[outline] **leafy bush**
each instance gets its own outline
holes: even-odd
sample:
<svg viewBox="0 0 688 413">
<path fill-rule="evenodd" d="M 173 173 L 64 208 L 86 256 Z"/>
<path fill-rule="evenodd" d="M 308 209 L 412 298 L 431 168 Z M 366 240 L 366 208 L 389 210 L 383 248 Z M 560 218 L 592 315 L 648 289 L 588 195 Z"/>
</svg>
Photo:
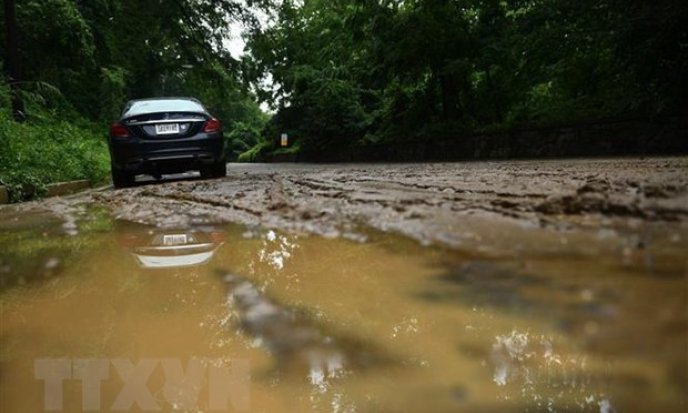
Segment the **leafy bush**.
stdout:
<svg viewBox="0 0 688 413">
<path fill-rule="evenodd" d="M 231 125 L 231 130 L 225 136 L 227 143 L 228 152 L 231 160 L 238 159 L 241 154 L 251 149 L 260 139 L 260 129 L 249 123 L 243 122 L 233 122 Z"/>
<path fill-rule="evenodd" d="M 265 161 L 267 156 L 271 151 L 273 147 L 272 143 L 263 141 L 259 143 L 247 151 L 239 155 L 238 162 L 256 162 Z"/>
<path fill-rule="evenodd" d="M 93 184 L 105 182 L 109 175 L 109 158 L 106 141 L 96 125 L 83 120 L 72 122 L 54 120 L 48 116 L 41 116 L 45 120 L 29 123 L 17 123 L 12 120 L 6 105 L 0 112 L 0 183 L 8 187 L 14 201 L 22 200 L 22 189 L 32 188 L 35 195 L 43 195 L 47 184 L 56 182 L 86 179 Z"/>
</svg>

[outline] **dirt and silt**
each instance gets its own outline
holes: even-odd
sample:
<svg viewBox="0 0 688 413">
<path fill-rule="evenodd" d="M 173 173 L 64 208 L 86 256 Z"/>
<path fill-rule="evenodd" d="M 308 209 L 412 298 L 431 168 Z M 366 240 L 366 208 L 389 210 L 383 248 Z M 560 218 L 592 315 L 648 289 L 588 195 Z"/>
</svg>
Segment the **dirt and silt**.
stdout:
<svg viewBox="0 0 688 413">
<path fill-rule="evenodd" d="M 36 377 L 35 360 L 104 361 L 110 375 L 99 381 L 98 408 L 104 410 L 223 410 L 212 403 L 211 366 L 247 365 L 251 372 L 228 405 L 228 411 L 406 412 L 493 411 L 685 412 L 688 408 L 688 158 L 572 160 L 376 165 L 230 164 L 227 178 L 215 180 L 180 179 L 121 190 L 97 190 L 69 197 L 0 208 L 1 324 L 0 379 L 3 411 L 40 411 L 46 408 L 44 381 Z M 198 397 L 172 398 L 168 364 L 176 361 L 189 370 L 199 359 L 208 364 L 201 387 L 174 387 Z M 139 383 L 140 398 L 123 403 L 122 364 L 141 367 L 144 360 L 153 367 Z M 85 411 L 82 384 L 73 377 L 63 381 L 62 409 L 66 411 Z"/>
</svg>

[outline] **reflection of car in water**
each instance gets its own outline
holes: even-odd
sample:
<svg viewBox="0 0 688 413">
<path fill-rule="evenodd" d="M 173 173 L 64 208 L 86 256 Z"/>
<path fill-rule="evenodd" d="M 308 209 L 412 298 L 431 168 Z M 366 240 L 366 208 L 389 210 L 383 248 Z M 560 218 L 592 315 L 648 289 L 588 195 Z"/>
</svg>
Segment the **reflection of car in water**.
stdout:
<svg viewBox="0 0 688 413">
<path fill-rule="evenodd" d="M 225 232 L 211 227 L 203 227 L 187 229 L 164 229 L 144 227 L 137 230 L 125 231 L 120 237 L 120 244 L 130 252 L 140 266 L 144 268 L 165 268 L 191 266 L 204 264 L 208 262 L 216 251 L 225 242 Z"/>
</svg>

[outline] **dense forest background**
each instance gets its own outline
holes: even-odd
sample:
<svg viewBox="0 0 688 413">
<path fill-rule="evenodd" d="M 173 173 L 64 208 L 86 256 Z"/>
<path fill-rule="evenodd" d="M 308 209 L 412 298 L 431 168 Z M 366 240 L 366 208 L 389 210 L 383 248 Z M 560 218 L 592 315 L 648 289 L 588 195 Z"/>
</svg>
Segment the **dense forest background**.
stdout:
<svg viewBox="0 0 688 413">
<path fill-rule="evenodd" d="M 688 2 L 681 0 L 575 0 L 403 0 L 313 0 L 301 2 L 285 1 L 272 9 L 274 24 L 264 29 L 256 28 L 250 33 L 248 71 L 256 80 L 269 73 L 274 87 L 259 94 L 263 101 L 271 103 L 277 111 L 266 130 L 271 137 L 283 130 L 297 137 L 299 149 L 314 159 L 360 146 L 384 147 L 384 143 L 436 140 L 460 140 L 472 133 L 615 116 L 652 116 L 678 113 L 686 106 L 688 87 Z"/>
<path fill-rule="evenodd" d="M 476 133 L 493 133 L 521 127 L 621 116 L 645 117 L 685 116 L 688 98 L 688 3 L 684 0 L 507 0 L 159 0 L 4 0 L 0 54 L 5 73 L 0 82 L 0 181 L 13 185 L 84 176 L 95 181 L 107 178 L 108 162 L 104 139 L 108 125 L 128 99 L 168 95 L 187 95 L 199 98 L 224 124 L 234 159 L 252 161 L 288 154 L 311 160 L 331 160 L 332 154 L 355 153 L 401 142 L 461 139 Z M 235 60 L 224 47 L 242 28 L 247 43 L 245 56 Z M 281 149 L 278 136 L 288 133 L 290 145 Z"/>
</svg>

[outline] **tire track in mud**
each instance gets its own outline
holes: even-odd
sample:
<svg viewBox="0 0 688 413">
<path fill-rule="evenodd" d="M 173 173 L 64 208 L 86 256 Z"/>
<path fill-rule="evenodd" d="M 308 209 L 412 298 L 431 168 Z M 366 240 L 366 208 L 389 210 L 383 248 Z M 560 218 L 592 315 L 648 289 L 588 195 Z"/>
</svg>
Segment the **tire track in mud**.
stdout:
<svg viewBox="0 0 688 413">
<path fill-rule="evenodd" d="M 397 184 L 399 190 L 417 189 L 429 192 L 431 194 L 440 196 L 444 193 L 450 193 L 476 195 L 494 195 L 500 197 L 542 198 L 546 198 L 547 194 L 535 193 L 520 193 L 482 189 L 457 187 L 457 186 L 447 184 L 443 185 L 435 184 L 426 184 L 398 181 L 399 180 L 385 181 L 381 179 L 352 179 L 348 182 L 363 183 L 377 183 L 391 189 Z M 464 198 L 458 198 L 459 201 Z"/>
<path fill-rule="evenodd" d="M 390 208 L 399 213 L 403 213 L 414 207 L 425 207 L 436 208 L 443 203 L 451 203 L 450 209 L 455 212 L 478 211 L 500 214 L 506 217 L 520 219 L 526 219 L 526 213 L 534 212 L 534 205 L 523 205 L 533 198 L 544 199 L 544 195 L 536 194 L 514 195 L 516 194 L 491 191 L 472 191 L 460 189 L 449 188 L 445 185 L 426 185 L 403 182 L 397 180 L 387 181 L 366 178 L 349 180 L 358 184 L 375 183 L 374 191 L 365 190 L 370 186 L 359 186 L 334 184 L 330 181 L 306 179 L 299 179 L 293 183 L 319 191 L 309 196 L 341 199 L 352 205 L 365 205 L 376 204 L 384 208 Z M 493 199 L 479 199 L 457 196 L 456 193 L 491 195 Z M 417 212 L 410 212 L 417 218 L 424 215 Z M 404 196 L 390 196 L 390 192 L 402 194 Z M 366 194 L 366 196 L 356 196 L 356 192 Z"/>
<path fill-rule="evenodd" d="M 140 195 L 155 198 L 160 198 L 168 200 L 183 201 L 191 202 L 206 205 L 217 207 L 224 207 L 247 213 L 259 217 L 263 215 L 263 211 L 256 209 L 252 209 L 240 206 L 225 199 L 217 197 L 202 196 L 191 193 L 174 192 L 168 194 L 151 191 L 145 191 Z"/>
<path fill-rule="evenodd" d="M 437 242 L 458 248 L 465 228 L 474 227 L 482 221 L 483 231 L 513 231 L 519 227 L 575 230 L 583 220 L 592 229 L 595 225 L 628 226 L 631 219 L 640 222 L 688 222 L 688 157 L 644 160 L 592 160 L 475 162 L 460 164 L 347 165 L 267 164 L 231 164 L 227 178 L 207 181 L 190 180 L 141 186 L 123 190 L 86 194 L 79 198 L 107 204 L 117 217 L 147 224 L 166 225 L 168 221 L 191 222 L 197 219 L 218 223 L 230 221 L 279 229 L 335 236 L 353 232 L 362 225 L 385 231 L 396 231 L 423 242 Z M 35 205 L 50 208 L 50 200 Z"/>
<path fill-rule="evenodd" d="M 439 193 L 433 194 L 436 198 L 461 204 L 476 200 L 470 207 L 458 206 L 451 207 L 456 211 L 468 209 L 484 210 L 501 214 L 510 217 L 519 218 L 521 213 L 537 213 L 549 215 L 575 215 L 597 213 L 604 215 L 675 221 L 688 214 L 685 207 L 657 205 L 645 203 L 646 199 L 669 199 L 688 192 L 686 185 L 667 184 L 661 185 L 642 185 L 632 180 L 611 183 L 603 178 L 588 174 L 584 177 L 575 177 L 577 187 L 574 191 L 556 196 L 545 193 L 521 191 L 509 191 L 466 187 L 454 184 L 428 184 L 405 182 L 397 179 L 386 182 L 381 179 L 361 178 L 350 181 L 362 184 L 373 183 L 392 189 L 410 188 Z M 549 176 L 561 179 L 562 172 L 523 172 L 522 176 L 534 176 L 540 178 Z M 473 198 L 445 196 L 444 193 L 467 194 Z M 627 193 L 629 188 L 637 189 L 636 193 L 631 195 Z M 517 173 L 509 172 L 508 176 L 519 177 Z M 437 205 L 421 201 L 426 205 Z"/>
<path fill-rule="evenodd" d="M 288 200 L 286 196 L 282 179 L 278 174 L 272 174 L 270 177 L 272 182 L 266 190 L 266 194 L 268 199 L 268 204 L 267 209 L 270 211 L 275 211 L 293 208 L 292 203 Z"/>
</svg>

